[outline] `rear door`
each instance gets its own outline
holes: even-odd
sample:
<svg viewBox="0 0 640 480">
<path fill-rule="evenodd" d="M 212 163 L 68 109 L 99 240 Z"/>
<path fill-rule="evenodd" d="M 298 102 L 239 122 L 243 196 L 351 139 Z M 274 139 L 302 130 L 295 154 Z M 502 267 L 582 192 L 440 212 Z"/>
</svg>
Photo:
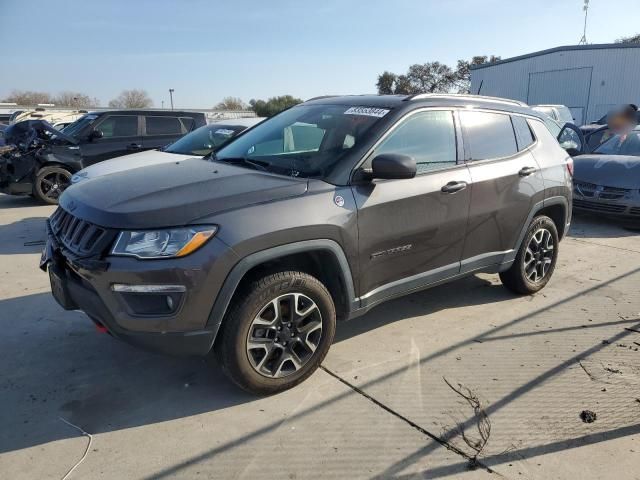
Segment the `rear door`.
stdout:
<svg viewBox="0 0 640 480">
<path fill-rule="evenodd" d="M 83 168 L 95 163 L 108 159 L 132 153 L 139 150 L 141 146 L 140 122 L 138 115 L 116 114 L 108 114 L 96 122 L 92 129 L 102 133 L 102 137 L 83 140 L 84 143 L 80 146 L 83 162 Z"/>
<path fill-rule="evenodd" d="M 146 150 L 159 148 L 174 142 L 187 132 L 187 127 L 193 127 L 192 119 L 186 119 L 186 117 L 184 122 L 177 116 L 144 115 L 144 134 L 142 142 L 142 148 Z M 187 121 L 190 125 L 184 125 Z"/>
<path fill-rule="evenodd" d="M 410 155 L 417 161 L 417 174 L 415 178 L 399 180 L 377 180 L 352 187 L 358 209 L 359 253 L 360 275 L 359 293 L 363 307 L 383 299 L 458 274 L 465 234 L 470 194 L 470 179 L 468 169 L 464 163 L 459 161 L 457 138 L 453 112 L 448 110 L 421 110 L 407 115 L 396 124 L 368 157 L 363 167 L 369 167 L 372 159 L 383 152 Z"/>
<path fill-rule="evenodd" d="M 520 233 L 534 204 L 544 199 L 544 183 L 538 164 L 530 151 L 536 140 L 524 116 L 486 111 L 465 111 L 459 112 L 464 140 L 465 158 L 470 171 L 472 182 L 468 229 L 462 257 L 461 271 L 466 272 L 501 263 L 515 247 Z"/>
</svg>

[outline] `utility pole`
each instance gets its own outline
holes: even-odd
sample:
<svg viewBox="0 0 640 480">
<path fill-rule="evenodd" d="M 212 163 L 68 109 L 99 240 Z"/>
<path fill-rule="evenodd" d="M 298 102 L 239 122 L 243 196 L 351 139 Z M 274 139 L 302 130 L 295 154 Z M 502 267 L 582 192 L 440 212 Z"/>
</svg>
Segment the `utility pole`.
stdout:
<svg viewBox="0 0 640 480">
<path fill-rule="evenodd" d="M 583 34 L 579 42 L 579 45 L 586 45 L 587 43 L 586 33 L 589 3 L 590 0 L 584 0 L 584 4 L 583 8 L 584 14 L 584 23 Z"/>
<path fill-rule="evenodd" d="M 172 110 L 174 109 L 173 100 L 173 94 L 174 90 L 175 89 L 171 88 L 169 90 L 170 97 L 171 109 Z M 589 0 L 584 0 L 587 1 Z"/>
<path fill-rule="evenodd" d="M 164 109 L 164 100 L 162 100 L 161 103 L 161 108 Z"/>
</svg>

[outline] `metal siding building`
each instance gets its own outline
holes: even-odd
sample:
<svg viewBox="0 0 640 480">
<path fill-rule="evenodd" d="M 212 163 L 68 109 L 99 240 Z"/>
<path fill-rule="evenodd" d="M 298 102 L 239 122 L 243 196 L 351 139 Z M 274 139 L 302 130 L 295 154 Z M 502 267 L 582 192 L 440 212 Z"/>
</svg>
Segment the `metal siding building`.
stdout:
<svg viewBox="0 0 640 480">
<path fill-rule="evenodd" d="M 578 125 L 599 119 L 616 105 L 632 103 L 640 104 L 640 44 L 597 44 L 593 45 L 564 46 L 503 60 L 490 64 L 473 67 L 471 71 L 471 93 L 508 98 L 523 101 L 531 105 L 540 104 L 561 104 L 569 107 Z"/>
</svg>

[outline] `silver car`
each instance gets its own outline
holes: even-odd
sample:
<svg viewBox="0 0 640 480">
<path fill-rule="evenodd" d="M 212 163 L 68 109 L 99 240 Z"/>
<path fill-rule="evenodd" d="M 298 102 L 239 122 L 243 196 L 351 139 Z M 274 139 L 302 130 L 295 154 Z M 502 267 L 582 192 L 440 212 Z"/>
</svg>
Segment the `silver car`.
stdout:
<svg viewBox="0 0 640 480">
<path fill-rule="evenodd" d="M 574 157 L 574 208 L 578 210 L 620 218 L 640 220 L 640 128 L 637 128 L 626 134 L 613 136 L 596 148 L 591 154 Z"/>
</svg>

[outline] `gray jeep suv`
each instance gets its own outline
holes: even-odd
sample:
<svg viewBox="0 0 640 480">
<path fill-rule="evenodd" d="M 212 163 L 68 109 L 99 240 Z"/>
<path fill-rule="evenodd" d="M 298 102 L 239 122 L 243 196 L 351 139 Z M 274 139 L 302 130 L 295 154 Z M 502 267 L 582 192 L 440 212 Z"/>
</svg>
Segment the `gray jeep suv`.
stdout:
<svg viewBox="0 0 640 480">
<path fill-rule="evenodd" d="M 207 161 L 191 159 L 98 177 L 70 187 L 61 197 L 59 208 L 48 221 L 48 240 L 40 265 L 49 271 L 53 295 L 65 309 L 81 309 L 104 331 L 133 344 L 173 354 L 214 354 L 234 383 L 249 391 L 264 394 L 288 389 L 306 379 L 321 363 L 333 340 L 337 320 L 352 318 L 389 299 L 478 272 L 497 272 L 507 288 L 524 295 L 543 289 L 555 269 L 559 243 L 570 223 L 572 160 L 553 137 L 538 114 L 522 103 L 483 97 L 427 94 L 411 96 L 354 96 L 317 98 L 289 109 L 243 133 Z"/>
</svg>

